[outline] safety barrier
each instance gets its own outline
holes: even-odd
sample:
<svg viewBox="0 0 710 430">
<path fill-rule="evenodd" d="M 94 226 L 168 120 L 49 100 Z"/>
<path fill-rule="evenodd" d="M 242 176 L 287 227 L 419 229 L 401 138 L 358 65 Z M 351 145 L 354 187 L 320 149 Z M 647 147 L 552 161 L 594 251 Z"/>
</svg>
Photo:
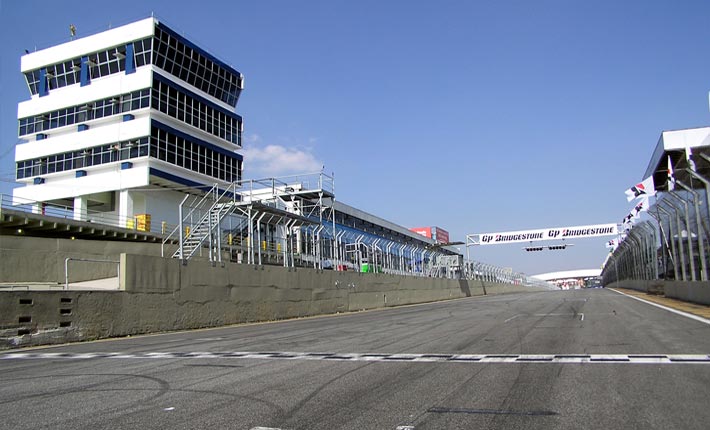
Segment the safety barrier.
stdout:
<svg viewBox="0 0 710 430">
<path fill-rule="evenodd" d="M 710 265 L 710 209 L 708 203 L 710 192 L 707 188 L 702 192 L 676 180 L 679 189 L 659 193 L 647 213 L 652 219 L 635 225 L 626 231 L 617 247 L 608 257 L 602 272 L 603 283 L 607 285 L 621 280 L 646 280 L 705 281 L 709 279 L 708 269 Z M 693 172 L 696 178 L 700 176 Z"/>
</svg>

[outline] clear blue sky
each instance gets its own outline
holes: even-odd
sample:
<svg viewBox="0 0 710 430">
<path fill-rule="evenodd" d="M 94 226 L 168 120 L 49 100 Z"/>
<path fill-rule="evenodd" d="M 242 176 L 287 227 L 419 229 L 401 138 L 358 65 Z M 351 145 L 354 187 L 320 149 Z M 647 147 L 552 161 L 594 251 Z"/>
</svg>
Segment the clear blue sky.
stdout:
<svg viewBox="0 0 710 430">
<path fill-rule="evenodd" d="M 710 1 L 637 0 L 629 1 L 428 1 L 334 0 L 312 1 L 125 1 L 115 2 L 4 0 L 0 4 L 0 92 L 0 193 L 12 189 L 14 149 L 17 139 L 16 104 L 30 97 L 18 66 L 22 52 L 68 41 L 68 25 L 74 23 L 80 37 L 148 16 L 152 13 L 246 75 L 246 88 L 236 110 L 245 118 L 245 173 L 248 178 L 287 173 L 296 165 L 335 172 L 337 197 L 344 202 L 405 226 L 437 225 L 451 232 L 451 240 L 464 240 L 469 233 L 618 222 L 631 210 L 623 191 L 641 178 L 662 130 L 708 126 L 708 90 L 710 86 Z M 598 267 L 606 256 L 605 239 L 578 241 L 568 251 L 525 253 L 519 245 L 473 248 L 475 259 L 532 273 Z"/>
</svg>

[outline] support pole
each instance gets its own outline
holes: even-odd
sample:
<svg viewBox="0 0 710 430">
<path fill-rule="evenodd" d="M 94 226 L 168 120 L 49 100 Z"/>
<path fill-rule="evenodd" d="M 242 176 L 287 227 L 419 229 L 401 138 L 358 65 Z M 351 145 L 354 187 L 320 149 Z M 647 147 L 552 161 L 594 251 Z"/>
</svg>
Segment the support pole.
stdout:
<svg viewBox="0 0 710 430">
<path fill-rule="evenodd" d="M 697 237 L 699 257 L 701 268 L 701 281 L 708 281 L 708 274 L 706 262 L 706 255 L 704 241 L 705 243 L 705 234 L 701 219 L 699 205 L 699 195 L 692 189 L 679 180 L 676 180 L 676 184 L 688 192 L 693 196 L 693 202 L 696 221 Z"/>
<path fill-rule="evenodd" d="M 680 275 L 678 265 L 678 260 L 676 248 L 673 239 L 673 224 L 671 220 L 671 213 L 667 211 L 657 203 L 657 209 L 668 217 L 668 223 L 669 231 L 668 233 L 670 241 L 671 262 L 673 266 L 674 274 L 674 279 L 678 280 Z M 660 214 L 659 217 L 660 220 Z M 665 241 L 668 242 L 668 240 Z"/>
<path fill-rule="evenodd" d="M 673 211 L 675 219 L 676 227 L 676 234 L 675 238 L 671 237 L 672 244 L 675 243 L 674 239 L 677 238 L 677 248 L 679 252 L 680 256 L 680 270 L 682 279 L 680 280 L 687 281 L 688 279 L 687 272 L 687 268 L 685 258 L 685 252 L 683 248 L 682 239 L 681 234 L 682 230 L 680 218 L 678 208 L 677 208 L 668 202 L 664 200 L 660 200 L 658 204 L 666 204 L 668 208 Z"/>
<path fill-rule="evenodd" d="M 690 226 L 690 221 L 689 210 L 687 202 L 673 192 L 666 193 L 678 201 L 683 205 L 684 209 L 686 232 L 686 239 L 688 250 L 689 259 L 691 276 L 690 277 L 692 281 L 696 281 L 697 279 L 695 267 L 695 261 L 693 249 L 692 238 L 692 234 Z"/>
<path fill-rule="evenodd" d="M 257 220 L 257 232 L 258 240 L 257 244 L 258 248 L 258 264 L 262 266 L 262 245 L 261 226 L 261 222 L 266 213 L 262 213 Z"/>
<path fill-rule="evenodd" d="M 693 178 L 697 179 L 703 183 L 705 187 L 706 203 L 707 219 L 710 223 L 710 181 L 691 169 L 686 169 L 687 173 L 689 173 Z M 709 162 L 710 162 L 710 157 L 706 156 L 707 155 L 701 153 L 700 156 Z M 710 229 L 705 229 L 706 233 L 710 233 Z"/>
</svg>

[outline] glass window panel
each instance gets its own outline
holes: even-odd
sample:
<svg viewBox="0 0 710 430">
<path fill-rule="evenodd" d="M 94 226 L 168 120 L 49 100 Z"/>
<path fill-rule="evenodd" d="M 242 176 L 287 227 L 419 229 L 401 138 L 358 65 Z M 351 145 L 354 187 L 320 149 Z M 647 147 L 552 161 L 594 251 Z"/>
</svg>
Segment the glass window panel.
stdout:
<svg viewBox="0 0 710 430">
<path fill-rule="evenodd" d="M 107 63 L 103 63 L 99 65 L 99 77 L 106 76 L 109 74 L 109 67 Z"/>
<path fill-rule="evenodd" d="M 66 80 L 66 84 L 68 85 L 72 85 L 76 83 L 76 73 L 68 73 L 65 78 Z"/>
</svg>

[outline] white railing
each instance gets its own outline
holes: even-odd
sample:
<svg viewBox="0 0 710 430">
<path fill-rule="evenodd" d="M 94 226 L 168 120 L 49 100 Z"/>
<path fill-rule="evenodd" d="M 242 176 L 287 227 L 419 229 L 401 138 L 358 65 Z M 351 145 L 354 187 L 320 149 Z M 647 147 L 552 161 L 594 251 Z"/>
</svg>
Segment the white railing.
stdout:
<svg viewBox="0 0 710 430">
<path fill-rule="evenodd" d="M 174 225 L 164 221 L 156 222 L 140 222 L 140 216 L 122 217 L 114 213 L 110 213 L 97 211 L 88 210 L 82 213 L 75 213 L 73 207 L 50 203 L 38 202 L 11 196 L 7 194 L 0 194 L 0 214 L 5 209 L 27 213 L 80 222 L 85 222 L 118 228 L 143 232 L 161 236 L 166 234 Z"/>
</svg>

